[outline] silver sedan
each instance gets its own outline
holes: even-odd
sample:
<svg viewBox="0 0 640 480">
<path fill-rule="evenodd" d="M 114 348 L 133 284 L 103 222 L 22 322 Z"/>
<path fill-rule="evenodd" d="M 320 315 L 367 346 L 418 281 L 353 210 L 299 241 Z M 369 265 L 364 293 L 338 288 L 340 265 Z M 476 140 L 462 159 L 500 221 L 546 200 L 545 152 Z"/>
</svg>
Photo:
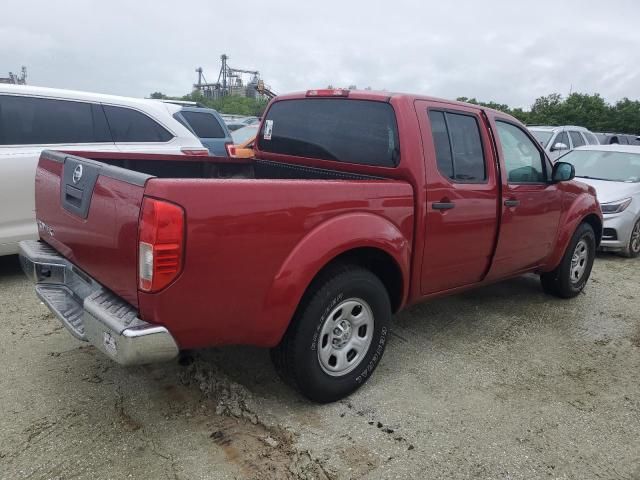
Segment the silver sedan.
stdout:
<svg viewBox="0 0 640 480">
<path fill-rule="evenodd" d="M 601 247 L 606 250 L 617 251 L 628 257 L 636 257 L 640 255 L 640 147 L 621 145 L 600 145 L 581 147 L 563 156 L 561 160 L 574 165 L 577 179 L 594 187 L 604 215 L 604 228 Z"/>
</svg>

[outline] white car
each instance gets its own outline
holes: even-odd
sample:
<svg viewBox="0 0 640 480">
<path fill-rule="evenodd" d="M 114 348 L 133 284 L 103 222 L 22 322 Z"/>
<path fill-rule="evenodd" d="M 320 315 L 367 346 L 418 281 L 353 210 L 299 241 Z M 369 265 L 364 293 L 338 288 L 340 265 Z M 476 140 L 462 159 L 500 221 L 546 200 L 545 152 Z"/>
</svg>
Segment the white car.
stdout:
<svg viewBox="0 0 640 480">
<path fill-rule="evenodd" d="M 34 185 L 36 168 L 41 151 L 46 149 L 63 150 L 133 152 L 207 155 L 208 151 L 190 130 L 172 116 L 180 110 L 181 106 L 148 99 L 140 99 L 19 85 L 0 85 L 0 255 L 18 253 L 18 241 L 38 238 L 34 209 Z"/>
<path fill-rule="evenodd" d="M 585 145 L 598 145 L 600 143 L 595 135 L 586 128 L 578 126 L 528 126 L 529 130 L 543 147 L 553 162 L 569 151 Z"/>
<path fill-rule="evenodd" d="M 627 257 L 640 257 L 640 147 L 624 145 L 602 145 L 598 146 L 584 146 L 573 151 L 562 157 L 562 161 L 574 164 L 576 179 L 593 186 L 596 190 L 604 218 L 604 225 L 601 248 L 605 250 L 616 251 Z"/>
</svg>

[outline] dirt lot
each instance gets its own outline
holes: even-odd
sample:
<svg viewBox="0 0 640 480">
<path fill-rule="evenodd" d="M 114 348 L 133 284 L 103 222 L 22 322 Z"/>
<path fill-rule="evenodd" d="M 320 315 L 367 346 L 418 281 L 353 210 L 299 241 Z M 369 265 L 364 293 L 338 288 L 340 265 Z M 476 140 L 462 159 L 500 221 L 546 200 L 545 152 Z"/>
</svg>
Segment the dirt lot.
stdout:
<svg viewBox="0 0 640 480">
<path fill-rule="evenodd" d="M 605 255 L 598 258 L 586 293 L 573 301 L 557 300 L 543 295 L 534 276 L 414 307 L 397 317 L 385 357 L 370 383 L 347 400 L 326 406 L 311 405 L 286 388 L 273 372 L 266 351 L 249 348 L 226 348 L 199 352 L 189 361 L 123 370 L 86 345 L 73 339 L 37 299 L 14 257 L 0 258 L 0 479 L 118 479 L 122 478 L 213 479 L 481 478 L 496 479 L 571 478 L 640 479 L 640 261 Z"/>
</svg>

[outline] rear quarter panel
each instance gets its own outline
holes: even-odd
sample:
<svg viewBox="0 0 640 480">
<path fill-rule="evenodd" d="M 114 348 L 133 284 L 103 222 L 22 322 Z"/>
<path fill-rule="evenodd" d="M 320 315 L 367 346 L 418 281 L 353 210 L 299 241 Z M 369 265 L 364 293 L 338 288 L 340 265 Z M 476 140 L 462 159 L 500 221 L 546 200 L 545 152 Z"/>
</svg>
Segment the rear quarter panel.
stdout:
<svg viewBox="0 0 640 480">
<path fill-rule="evenodd" d="M 139 293 L 139 307 L 143 319 L 167 326 L 183 348 L 230 344 L 276 345 L 284 333 L 302 295 L 313 277 L 332 258 L 352 248 L 371 246 L 387 251 L 401 266 L 404 275 L 408 276 L 411 240 L 413 233 L 413 195 L 411 186 L 404 182 L 387 180 L 357 181 L 249 180 L 151 180 L 147 184 L 146 195 L 167 199 L 185 208 L 187 225 L 184 269 L 179 278 L 163 291 L 155 294 Z"/>
</svg>

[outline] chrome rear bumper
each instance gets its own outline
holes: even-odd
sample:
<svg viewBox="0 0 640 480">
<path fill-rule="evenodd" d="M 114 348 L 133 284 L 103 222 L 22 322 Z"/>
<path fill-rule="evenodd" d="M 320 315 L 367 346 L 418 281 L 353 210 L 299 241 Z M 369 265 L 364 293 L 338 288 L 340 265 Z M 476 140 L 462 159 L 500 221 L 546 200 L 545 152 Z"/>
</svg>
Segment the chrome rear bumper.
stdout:
<svg viewBox="0 0 640 480">
<path fill-rule="evenodd" d="M 166 328 L 148 323 L 138 318 L 135 309 L 80 270 L 45 243 L 38 241 L 21 241 L 20 246 L 20 261 L 25 274 L 36 283 L 36 292 L 38 296 L 76 338 L 89 342 L 115 361 L 123 365 L 132 365 L 166 361 L 177 356 L 179 349 L 174 339 Z"/>
</svg>

